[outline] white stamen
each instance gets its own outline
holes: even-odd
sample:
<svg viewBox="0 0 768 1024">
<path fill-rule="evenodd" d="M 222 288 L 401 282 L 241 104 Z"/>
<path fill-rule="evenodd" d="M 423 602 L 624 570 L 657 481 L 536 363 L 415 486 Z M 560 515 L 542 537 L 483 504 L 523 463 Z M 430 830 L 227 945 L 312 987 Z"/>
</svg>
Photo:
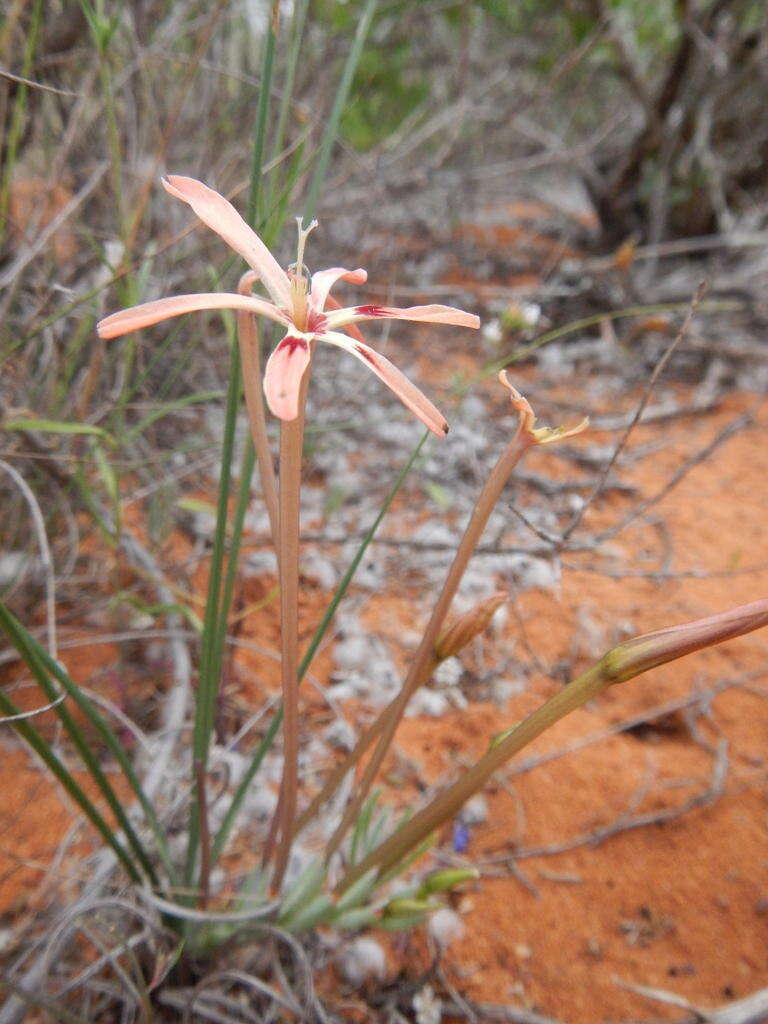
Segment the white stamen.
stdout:
<svg viewBox="0 0 768 1024">
<path fill-rule="evenodd" d="M 296 217 L 298 232 L 297 257 L 295 266 L 298 275 L 302 276 L 304 271 L 307 269 L 304 264 L 304 251 L 307 238 L 314 228 L 318 226 L 317 220 L 313 219 L 307 228 L 303 228 L 303 217 Z"/>
</svg>

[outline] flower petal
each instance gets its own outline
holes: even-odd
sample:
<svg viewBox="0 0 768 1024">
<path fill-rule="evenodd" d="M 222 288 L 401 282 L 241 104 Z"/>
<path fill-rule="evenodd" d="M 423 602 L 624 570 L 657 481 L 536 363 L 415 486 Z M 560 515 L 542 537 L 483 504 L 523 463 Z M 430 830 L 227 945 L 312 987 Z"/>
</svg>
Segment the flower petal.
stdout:
<svg viewBox="0 0 768 1024">
<path fill-rule="evenodd" d="M 311 336 L 287 334 L 278 344 L 267 361 L 264 378 L 264 390 L 268 406 L 274 415 L 282 420 L 295 420 L 298 414 L 298 406 L 301 382 L 311 358 L 309 343 Z"/>
<path fill-rule="evenodd" d="M 342 329 L 346 333 L 366 345 L 366 340 L 364 336 L 357 326 L 353 324 L 343 325 Z M 326 300 L 326 309 L 334 310 L 338 310 L 342 308 L 339 302 L 333 296 L 329 295 Z"/>
<path fill-rule="evenodd" d="M 340 279 L 355 284 L 364 284 L 367 279 L 367 272 L 361 268 L 350 270 L 343 268 L 336 267 L 316 272 L 311 278 L 311 300 L 313 309 L 318 312 L 324 311 L 330 290 Z"/>
<path fill-rule="evenodd" d="M 228 200 L 212 189 L 195 179 L 177 175 L 169 175 L 161 180 L 167 192 L 187 203 L 201 220 L 224 239 L 258 274 L 275 304 L 290 307 L 290 289 L 287 275 L 259 237 L 248 225 Z"/>
<path fill-rule="evenodd" d="M 213 309 L 241 309 L 263 315 L 282 324 L 288 324 L 288 318 L 272 304 L 264 300 L 245 295 L 222 293 L 200 293 L 163 298 L 114 313 L 97 323 L 97 331 L 100 337 L 107 339 L 115 338 L 138 329 L 181 315 L 192 312 Z"/>
<path fill-rule="evenodd" d="M 448 433 L 448 424 L 440 412 L 406 376 L 385 357 L 360 341 L 351 339 L 342 334 L 334 332 L 324 332 L 316 335 L 317 339 L 340 347 L 357 358 L 376 374 L 419 419 L 434 433 L 441 438 Z"/>
<path fill-rule="evenodd" d="M 418 321 L 467 327 L 477 329 L 481 323 L 477 316 L 455 308 L 437 304 L 426 305 L 403 308 L 386 307 L 374 305 L 363 305 L 342 309 L 329 315 L 328 326 L 332 329 L 354 322 L 377 319 L 396 319 L 408 321 Z"/>
</svg>

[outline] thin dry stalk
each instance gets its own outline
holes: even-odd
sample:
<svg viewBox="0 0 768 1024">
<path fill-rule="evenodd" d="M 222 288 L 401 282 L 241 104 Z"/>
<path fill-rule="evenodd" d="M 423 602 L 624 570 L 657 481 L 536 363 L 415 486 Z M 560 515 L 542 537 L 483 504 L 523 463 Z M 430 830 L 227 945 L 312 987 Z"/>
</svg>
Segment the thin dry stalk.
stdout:
<svg viewBox="0 0 768 1024">
<path fill-rule="evenodd" d="M 635 412 L 624 431 L 610 458 L 601 473 L 592 491 L 563 532 L 559 542 L 564 545 L 581 523 L 587 510 L 604 490 L 608 479 L 621 453 L 625 448 L 630 436 L 641 419 L 657 382 L 677 349 L 687 334 L 693 319 L 706 291 L 707 283 L 702 281 L 697 288 L 682 324 L 674 339 L 655 366 L 642 397 Z"/>
<path fill-rule="evenodd" d="M 387 752 L 410 699 L 419 687 L 428 681 L 437 663 L 435 648 L 453 599 L 489 518 L 512 472 L 522 456 L 536 442 L 523 428 L 522 416 L 517 431 L 492 471 L 478 499 L 406 679 L 398 695 L 361 738 L 345 762 L 334 772 L 302 820 L 302 825 L 335 790 L 347 771 L 354 767 L 372 743 L 378 738 L 378 744 L 339 826 L 328 844 L 326 856 L 330 857 L 338 847 L 351 823 L 359 812 Z"/>
<path fill-rule="evenodd" d="M 284 716 L 284 767 L 277 810 L 279 842 L 272 887 L 279 889 L 287 866 L 293 834 L 297 806 L 299 729 L 298 702 L 298 573 L 301 466 L 304 432 L 307 376 L 305 372 L 299 402 L 299 414 L 294 421 L 281 421 L 280 450 L 278 557 L 280 581 L 281 633 L 281 670 Z"/>
</svg>

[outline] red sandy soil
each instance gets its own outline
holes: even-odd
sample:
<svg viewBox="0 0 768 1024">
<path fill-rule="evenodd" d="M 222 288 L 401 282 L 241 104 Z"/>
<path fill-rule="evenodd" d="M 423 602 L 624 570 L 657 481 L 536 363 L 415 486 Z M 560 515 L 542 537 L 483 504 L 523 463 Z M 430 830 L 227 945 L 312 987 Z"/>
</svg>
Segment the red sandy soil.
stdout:
<svg viewBox="0 0 768 1024">
<path fill-rule="evenodd" d="M 525 848 L 559 846 L 611 823 L 627 809 L 633 815 L 679 806 L 710 788 L 715 745 L 728 742 L 728 772 L 722 796 L 674 821 L 621 832 L 599 844 L 516 862 L 536 894 L 515 876 L 486 879 L 456 904 L 467 926 L 465 938 L 449 950 L 450 975 L 457 989 L 482 1002 L 518 1002 L 574 1024 L 642 1017 L 680 1018 L 680 1012 L 625 991 L 618 982 L 671 990 L 702 1006 L 716 1005 L 768 985 L 768 790 L 766 774 L 768 644 L 762 632 L 659 669 L 622 685 L 560 723 L 517 758 L 552 751 L 654 707 L 730 682 L 731 686 L 697 709 L 689 724 L 683 711 L 664 716 L 640 733 L 616 735 L 520 775 L 503 776 L 489 788 L 489 821 L 475 829 L 467 857 L 470 863 Z M 734 437 L 705 464 L 697 467 L 656 509 L 668 532 L 673 572 L 702 568 L 720 576 L 664 580 L 611 579 L 588 572 L 568 570 L 559 593 L 528 592 L 516 603 L 528 642 L 547 668 L 569 660 L 577 672 L 618 639 L 753 600 L 766 594 L 768 552 L 761 478 L 768 470 L 768 453 L 761 441 L 768 413 L 762 410 L 755 425 Z M 437 721 L 405 720 L 398 745 L 428 783 L 438 779 L 461 758 L 480 756 L 492 734 L 512 724 L 558 688 L 545 673 L 501 715 L 493 704 L 480 704 Z M 664 426 L 667 448 L 625 475 L 649 495 L 688 454 L 702 447 L 739 412 L 756 405 L 753 396 L 735 396 L 714 415 Z M 622 537 L 622 547 L 638 552 L 659 546 L 646 526 Z M 617 517 L 617 502 L 608 501 L 590 513 L 590 525 L 603 527 Z M 659 428 L 638 430 L 636 445 L 659 435 Z M 508 642 L 519 640 L 519 624 L 510 620 Z"/>
<path fill-rule="evenodd" d="M 450 948 L 443 963 L 457 991 L 485 1003 L 520 1004 L 573 1024 L 645 1018 L 677 1019 L 682 1012 L 628 991 L 621 983 L 667 989 L 703 1006 L 722 1004 L 768 985 L 768 645 L 764 631 L 683 660 L 614 688 L 543 736 L 488 788 L 489 820 L 473 828 L 466 859 L 494 874 L 454 899 L 467 934 Z M 754 424 L 734 434 L 705 463 L 696 466 L 652 509 L 652 523 L 640 519 L 611 541 L 610 567 L 618 578 L 592 571 L 596 555 L 569 554 L 562 584 L 556 591 L 532 590 L 518 596 L 502 633 L 463 656 L 471 705 L 442 718 L 406 718 L 386 777 L 397 779 L 392 767 L 407 765 L 409 778 L 428 786 L 485 751 L 490 737 L 513 724 L 561 686 L 564 665 L 574 676 L 619 639 L 749 602 L 768 593 L 768 534 L 765 529 L 768 412 L 752 394 L 734 394 L 710 413 L 637 428 L 629 450 L 662 441 L 655 453 L 621 468 L 621 478 L 639 489 L 631 499 L 612 493 L 588 510 L 584 535 L 607 528 L 641 497 L 653 496 L 674 471 L 745 409 L 754 412 Z M 59 793 L 28 757 L 6 741 L 0 766 L 0 909 L 9 925 L 41 910 L 56 882 L 45 873 L 74 818 Z M 224 706 L 236 723 L 278 683 L 277 663 L 268 655 L 240 651 L 231 667 Z M 471 683 L 480 653 L 488 668 L 494 649 L 530 667 L 533 650 L 539 668 L 519 675 L 520 692 L 503 708 L 485 699 L 472 700 Z M 265 576 L 244 583 L 234 614 L 261 605 L 237 629 L 268 652 L 278 648 L 274 580 Z M 645 711 L 723 686 L 716 695 L 517 774 L 514 765 L 530 755 L 556 751 Z M 509 862 L 521 850 L 566 845 L 620 819 L 681 807 L 698 795 L 701 805 L 669 821 L 617 832 L 601 842 Z M 421 617 L 429 611 L 416 590 L 371 598 L 365 617 L 389 636 L 413 628 L 414 601 Z M 104 667 L 117 661 L 115 647 L 82 648 L 67 662 L 77 680 L 115 696 Z M 406 969 L 415 975 L 429 960 L 423 934 L 387 939 L 391 975 Z M 544 450 L 531 454 L 525 468 L 557 477 L 574 470 Z M 325 606 L 327 594 L 307 588 L 302 627 L 308 635 Z M 710 795 L 717 747 L 727 743 L 727 769 L 721 791 Z M 314 669 L 321 682 L 327 682 L 332 659 L 326 649 Z M 616 436 L 592 432 L 573 444 L 615 443 Z M 68 855 L 56 878 L 79 871 L 77 856 Z M 322 701 L 306 688 L 308 706 L 319 712 Z M 184 538 L 173 538 L 174 552 L 183 556 Z M 662 567 L 670 574 L 661 580 L 646 575 Z M 626 395 L 625 411 L 633 408 L 639 395 Z M 193 587 L 205 586 L 203 570 Z M 255 675 L 263 688 L 248 686 Z M 497 395 L 499 415 L 507 409 Z"/>
<path fill-rule="evenodd" d="M 447 956 L 448 975 L 458 990 L 482 1002 L 520 1003 L 576 1024 L 650 1016 L 673 1019 L 680 1013 L 622 989 L 618 981 L 672 990 L 697 1004 L 715 1005 L 768 985 L 768 792 L 766 772 L 768 646 L 760 632 L 625 683 L 561 723 L 523 755 L 552 751 L 659 705 L 730 682 L 711 702 L 663 717 L 637 733 L 616 735 L 521 774 L 504 775 L 489 788 L 489 821 L 473 829 L 467 860 L 472 863 L 492 858 L 503 877 L 487 878 L 455 901 L 468 930 Z M 704 464 L 697 467 L 655 508 L 673 555 L 670 571 L 703 570 L 712 577 L 620 578 L 570 569 L 557 592 L 531 591 L 521 595 L 497 645 L 501 651 L 520 644 L 520 625 L 543 667 L 505 710 L 482 700 L 442 718 L 408 718 L 399 731 L 398 754 L 421 781 L 430 785 L 462 760 L 481 755 L 492 735 L 512 724 L 556 689 L 557 665 L 569 662 L 577 672 L 619 638 L 724 609 L 765 595 L 768 578 L 768 556 L 763 494 L 768 470 L 768 449 L 762 444 L 768 413 L 758 410 L 755 425 L 736 434 Z M 56 790 L 23 753 L 6 746 L 0 770 L 4 799 L 1 813 L 0 906 L 8 922 L 40 907 L 48 896 L 45 869 L 73 819 Z M 707 443 L 741 411 L 755 407 L 754 396 L 736 394 L 712 414 L 639 429 L 632 444 L 642 445 L 663 434 L 666 447 L 622 472 L 645 495 L 653 493 L 674 467 Z M 709 789 L 713 768 L 712 747 L 728 742 L 728 773 L 722 795 L 666 824 L 653 824 L 554 855 L 527 857 L 516 864 L 529 883 L 504 872 L 504 858 L 518 849 L 563 844 L 611 823 L 628 808 L 633 815 L 678 806 Z M 116 655 L 112 647 L 82 648 L 70 664 L 78 680 L 105 688 L 102 667 Z M 624 569 L 659 550 L 658 527 L 642 526 L 621 536 Z M 371 603 L 367 613 L 386 633 L 408 624 L 409 603 L 385 594 Z M 627 501 L 609 498 L 589 512 L 587 527 L 596 531 L 617 519 Z M 239 602 L 245 607 L 270 592 L 271 581 L 249 581 Z M 267 649 L 276 647 L 274 616 L 260 620 L 259 643 Z M 527 468 L 553 471 L 553 460 L 544 451 L 531 457 Z M 392 942 L 392 973 L 405 962 L 401 941 Z M 254 696 L 236 687 L 227 694 L 234 706 Z M 79 871 L 77 859 L 69 855 L 58 877 Z M 314 621 L 325 596 L 307 605 L 306 616 Z M 236 676 L 251 675 L 247 655 Z M 422 941 L 415 939 L 416 952 L 427 960 Z M 264 680 L 266 659 L 259 660 L 258 674 Z"/>
</svg>

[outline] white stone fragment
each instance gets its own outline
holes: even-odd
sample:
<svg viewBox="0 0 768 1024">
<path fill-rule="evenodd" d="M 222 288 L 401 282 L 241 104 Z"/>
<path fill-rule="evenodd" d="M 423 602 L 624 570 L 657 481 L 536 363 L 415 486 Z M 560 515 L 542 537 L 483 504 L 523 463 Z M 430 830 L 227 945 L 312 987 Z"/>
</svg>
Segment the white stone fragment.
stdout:
<svg viewBox="0 0 768 1024">
<path fill-rule="evenodd" d="M 351 724 L 343 718 L 337 718 L 326 728 L 323 738 L 328 745 L 346 751 L 351 751 L 354 745 L 356 736 L 355 731 Z"/>
<path fill-rule="evenodd" d="M 495 318 L 486 322 L 481 329 L 481 334 L 484 341 L 493 345 L 497 345 L 502 339 L 503 334 L 499 318 Z"/>
<path fill-rule="evenodd" d="M 460 812 L 461 820 L 467 825 L 476 825 L 484 823 L 488 819 L 489 811 L 487 801 L 483 794 L 478 794 L 469 799 Z"/>
<path fill-rule="evenodd" d="M 386 955 L 380 944 L 370 937 L 358 937 L 342 949 L 339 958 L 339 967 L 344 978 L 348 983 L 356 988 L 362 985 L 370 979 L 383 980 L 386 972 Z"/>
<path fill-rule="evenodd" d="M 457 657 L 450 657 L 441 662 L 436 669 L 434 673 L 434 678 L 438 685 L 449 687 L 453 687 L 457 686 L 463 673 L 463 668 L 460 661 Z"/>
<path fill-rule="evenodd" d="M 350 635 L 335 645 L 333 652 L 335 664 L 342 670 L 360 669 L 370 660 L 372 652 L 370 639 L 362 635 Z"/>
<path fill-rule="evenodd" d="M 412 1003 L 417 1024 L 440 1024 L 442 1017 L 442 1005 L 440 1000 L 436 995 L 431 985 L 426 984 L 414 995 Z"/>
<path fill-rule="evenodd" d="M 528 328 L 533 328 L 540 322 L 542 310 L 541 306 L 536 303 L 530 302 L 522 302 L 519 307 L 522 320 Z"/>
<path fill-rule="evenodd" d="M 445 949 L 453 942 L 462 938 L 465 932 L 465 926 L 459 915 L 449 907 L 442 907 L 430 916 L 427 927 L 428 933 L 441 949 Z"/>
<path fill-rule="evenodd" d="M 421 689 L 415 693 L 408 705 L 406 712 L 406 717 L 416 717 L 422 715 L 433 717 L 442 717 L 449 709 L 450 703 L 446 695 L 437 691 L 426 689 Z"/>
</svg>

